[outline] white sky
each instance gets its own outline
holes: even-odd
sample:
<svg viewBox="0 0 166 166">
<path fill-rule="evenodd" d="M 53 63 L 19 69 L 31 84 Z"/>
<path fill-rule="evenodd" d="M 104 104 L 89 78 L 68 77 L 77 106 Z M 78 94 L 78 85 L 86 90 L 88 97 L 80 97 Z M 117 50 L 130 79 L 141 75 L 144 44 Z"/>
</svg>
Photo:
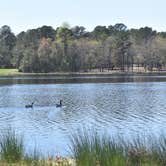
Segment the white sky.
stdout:
<svg viewBox="0 0 166 166">
<path fill-rule="evenodd" d="M 59 26 L 64 22 L 68 22 L 71 26 L 80 25 L 84 26 L 87 30 L 91 31 L 95 26 L 100 25 L 113 25 L 116 23 L 123 23 L 129 27 L 127 28 L 138 28 L 148 26 L 158 31 L 166 31 L 166 0 L 0 0 L 0 27 L 4 25 L 9 25 L 14 33 L 18 34 L 19 32 L 34 28 L 40 27 L 44 25 L 49 25 L 55 28 Z"/>
</svg>

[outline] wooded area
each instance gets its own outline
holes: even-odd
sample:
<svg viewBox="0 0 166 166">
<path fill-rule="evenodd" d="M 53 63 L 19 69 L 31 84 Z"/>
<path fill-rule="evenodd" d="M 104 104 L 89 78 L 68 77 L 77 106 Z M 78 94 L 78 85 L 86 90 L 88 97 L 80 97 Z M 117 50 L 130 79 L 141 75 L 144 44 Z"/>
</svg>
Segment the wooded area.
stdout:
<svg viewBox="0 0 166 166">
<path fill-rule="evenodd" d="M 27 32 L 22 32 L 15 36 L 15 35 L 7 25 L 1 27 L 0 32 L 0 68 L 17 68 L 23 72 L 50 72 L 67 71 L 71 72 L 88 71 L 96 69 L 101 71 L 106 70 L 112 70 L 131 71 L 135 68 L 142 68 L 146 71 L 151 71 L 156 70 L 160 71 L 166 69 L 166 32 L 157 32 L 148 27 L 137 29 L 128 29 L 126 25 L 120 23 L 113 26 L 96 26 L 92 32 L 88 32 L 83 26 L 70 27 L 66 24 L 54 30 L 51 26 L 45 26 L 35 29 L 28 30 Z"/>
</svg>

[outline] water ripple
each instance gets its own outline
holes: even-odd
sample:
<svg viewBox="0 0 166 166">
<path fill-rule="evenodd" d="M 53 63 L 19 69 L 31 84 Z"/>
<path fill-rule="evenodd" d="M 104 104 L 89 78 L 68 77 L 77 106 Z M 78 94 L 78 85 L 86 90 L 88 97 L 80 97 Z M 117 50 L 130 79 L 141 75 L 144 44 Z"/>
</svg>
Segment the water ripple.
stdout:
<svg viewBox="0 0 166 166">
<path fill-rule="evenodd" d="M 149 132 L 154 133 L 159 132 L 165 128 L 166 120 L 166 100 L 165 96 L 166 92 L 166 82 L 147 82 L 141 83 L 135 82 L 137 83 L 116 83 L 66 84 L 31 84 L 23 85 L 21 84 L 4 86 L 0 86 L 0 126 L 1 130 L 5 130 L 7 126 L 11 126 L 24 135 L 27 144 L 33 147 L 37 141 L 39 146 L 49 151 L 52 147 L 51 144 L 63 151 L 68 143 L 67 137 L 72 132 L 82 128 L 91 128 L 102 133 L 106 131 L 111 134 L 115 134 L 119 133 L 124 135 L 129 138 L 139 133 Z M 35 101 L 34 109 L 26 109 L 23 107 L 31 102 Z M 63 101 L 63 108 L 56 108 L 55 105 L 61 98 Z"/>
</svg>

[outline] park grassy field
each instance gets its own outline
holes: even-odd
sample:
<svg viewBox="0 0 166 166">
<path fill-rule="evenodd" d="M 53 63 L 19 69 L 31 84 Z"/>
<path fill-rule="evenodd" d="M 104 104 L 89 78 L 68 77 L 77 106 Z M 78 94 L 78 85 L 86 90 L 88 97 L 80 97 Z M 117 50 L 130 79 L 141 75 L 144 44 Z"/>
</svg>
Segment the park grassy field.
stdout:
<svg viewBox="0 0 166 166">
<path fill-rule="evenodd" d="M 91 76 L 97 75 L 95 76 L 106 75 L 125 75 L 127 74 L 132 75 L 136 74 L 135 75 L 139 74 L 138 75 L 144 74 L 143 75 L 155 74 L 154 75 L 166 74 L 166 71 L 151 71 L 153 72 L 146 71 L 146 72 L 143 70 L 135 70 L 131 72 L 132 71 L 128 72 L 124 72 L 119 70 L 105 70 L 102 72 L 97 69 L 90 71 L 86 72 L 80 71 L 82 72 L 57 72 L 41 73 L 29 73 L 19 72 L 19 70 L 17 69 L 5 69 L 1 68 L 0 71 L 0 77 L 3 76 L 19 76 L 17 75 L 21 76 L 22 74 L 22 76 L 26 75 L 33 76 L 41 76 L 39 75 L 44 76 L 50 75 L 59 76 L 64 76 L 77 75 L 82 76 L 86 75 L 90 76 L 93 75 Z"/>
<path fill-rule="evenodd" d="M 15 75 L 19 74 L 18 69 L 0 69 L 0 76 L 6 76 L 11 75 Z"/>
</svg>

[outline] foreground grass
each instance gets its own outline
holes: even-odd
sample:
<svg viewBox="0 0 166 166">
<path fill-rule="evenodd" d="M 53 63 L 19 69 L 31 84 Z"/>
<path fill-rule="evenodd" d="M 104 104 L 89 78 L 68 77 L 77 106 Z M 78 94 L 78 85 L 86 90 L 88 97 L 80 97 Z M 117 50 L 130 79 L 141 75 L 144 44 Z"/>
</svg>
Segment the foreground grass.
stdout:
<svg viewBox="0 0 166 166">
<path fill-rule="evenodd" d="M 40 152 L 39 152 L 35 149 L 33 153 L 31 154 L 27 154 L 25 151 L 25 147 L 23 141 L 23 137 L 21 137 L 15 134 L 15 132 L 11 130 L 8 130 L 5 134 L 1 135 L 0 142 L 0 166 L 73 166 L 74 164 L 74 160 L 60 157 L 54 157 L 56 158 L 49 157 L 46 159 L 43 157 L 42 156 Z"/>
<path fill-rule="evenodd" d="M 4 161 L 8 162 L 9 163 L 17 162 L 21 161 L 23 156 L 24 150 L 23 142 L 22 138 L 17 137 L 14 131 L 8 131 L 6 134 L 1 137 L 0 145 L 1 149 L 1 160 Z"/>
<path fill-rule="evenodd" d="M 153 137 L 153 139 L 149 138 L 143 139 L 139 137 L 135 139 L 131 142 L 127 142 L 125 139 L 120 137 L 116 139 L 104 136 L 100 136 L 95 133 L 89 133 L 83 132 L 74 134 L 71 139 L 71 150 L 74 159 L 70 158 L 55 157 L 51 157 L 45 158 L 35 149 L 32 154 L 26 154 L 24 145 L 22 137 L 18 137 L 14 132 L 10 130 L 0 138 L 0 166 L 166 166 L 166 137 L 162 135 L 159 139 Z"/>
<path fill-rule="evenodd" d="M 72 146 L 71 146 L 74 157 L 76 160 L 76 165 L 79 166 L 166 166 L 166 137 L 162 136 L 158 139 L 154 139 L 148 138 L 144 141 L 140 138 L 135 139 L 131 142 L 127 142 L 124 138 L 113 139 L 113 138 L 100 137 L 96 134 L 92 134 L 90 135 L 86 133 L 82 133 L 78 135 L 74 135 L 73 139 L 72 140 Z"/>
</svg>

